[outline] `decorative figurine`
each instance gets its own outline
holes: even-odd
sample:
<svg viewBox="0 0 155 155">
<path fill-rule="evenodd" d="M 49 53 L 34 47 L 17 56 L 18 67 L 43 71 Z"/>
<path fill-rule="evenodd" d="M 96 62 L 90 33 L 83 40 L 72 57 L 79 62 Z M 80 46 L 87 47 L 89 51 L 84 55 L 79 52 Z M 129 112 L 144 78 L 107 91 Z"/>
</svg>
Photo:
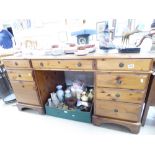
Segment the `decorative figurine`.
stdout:
<svg viewBox="0 0 155 155">
<path fill-rule="evenodd" d="M 64 100 L 64 91 L 62 89 L 62 85 L 58 85 L 56 86 L 57 90 L 56 93 L 58 98 L 60 102 L 63 102 Z"/>
<path fill-rule="evenodd" d="M 52 92 L 54 93 L 51 93 L 51 97 L 52 101 L 56 108 L 57 106 L 58 108 L 59 103 L 60 103 L 58 98 L 57 97 L 56 93 Z"/>
<path fill-rule="evenodd" d="M 88 95 L 88 101 L 91 102 L 92 102 L 93 98 L 93 89 L 90 89 Z"/>
<path fill-rule="evenodd" d="M 128 28 L 125 29 L 122 34 L 122 44 L 120 48 L 118 49 L 120 53 L 139 53 L 140 52 L 140 48 L 136 47 L 136 45 L 135 44 L 131 44 L 129 43 L 130 39 L 130 37 L 136 33 L 139 33 L 143 31 L 140 30 L 141 28 L 140 24 L 139 26 L 138 24 L 134 30 L 131 30 Z"/>
<path fill-rule="evenodd" d="M 123 31 L 122 36 L 122 46 L 125 46 L 125 49 L 129 44 L 131 34 L 132 35 L 136 33 L 142 32 L 139 30 L 139 25 L 132 31 L 128 30 L 130 29 Z"/>
<path fill-rule="evenodd" d="M 115 47 L 110 36 L 110 33 L 113 33 L 112 30 L 109 29 L 108 21 L 105 26 L 101 36 L 100 37 L 99 45 L 100 49 L 104 49 L 102 50 L 107 49 L 114 49 Z"/>
<path fill-rule="evenodd" d="M 85 102 L 89 101 L 88 100 L 88 97 L 85 91 L 83 91 L 81 95 L 81 100 Z"/>
</svg>

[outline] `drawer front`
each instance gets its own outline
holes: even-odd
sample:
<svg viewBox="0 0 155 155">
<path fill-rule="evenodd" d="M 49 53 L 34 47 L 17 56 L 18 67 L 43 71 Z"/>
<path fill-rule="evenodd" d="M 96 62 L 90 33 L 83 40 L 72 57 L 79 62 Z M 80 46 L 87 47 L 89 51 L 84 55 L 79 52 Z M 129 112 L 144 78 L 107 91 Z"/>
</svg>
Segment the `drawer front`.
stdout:
<svg viewBox="0 0 155 155">
<path fill-rule="evenodd" d="M 117 70 L 120 71 L 118 70 L 129 71 L 150 71 L 151 69 L 152 64 L 152 60 L 150 59 L 103 59 L 101 60 L 97 60 L 97 69 L 102 70 L 115 70 L 113 71 Z"/>
<path fill-rule="evenodd" d="M 8 75 L 10 80 L 18 80 L 29 81 L 33 81 L 32 70 L 7 70 Z"/>
<path fill-rule="evenodd" d="M 16 97 L 18 102 L 27 103 L 27 104 L 36 105 L 40 105 L 39 99 L 37 93 L 36 87 L 34 82 L 30 82 L 16 81 L 11 81 L 11 84 Z"/>
<path fill-rule="evenodd" d="M 31 68 L 30 61 L 31 60 L 3 60 L 4 64 L 6 68 Z"/>
<path fill-rule="evenodd" d="M 86 69 L 84 70 L 92 70 L 93 68 L 93 61 L 91 60 L 32 60 L 32 64 L 34 68 L 39 69 L 63 69 L 67 70 L 71 69 L 80 70 Z"/>
<path fill-rule="evenodd" d="M 138 121 L 140 121 L 141 117 L 142 105 L 129 103 L 116 102 L 100 100 L 97 100 L 95 106 L 95 114 L 101 116 L 108 117 L 112 118 L 125 120 L 137 122 Z"/>
<path fill-rule="evenodd" d="M 96 78 L 96 86 L 99 87 L 103 87 L 120 88 L 137 89 L 142 90 L 146 88 L 148 81 L 148 76 L 149 78 L 148 74 L 124 74 L 118 73 L 120 74 L 108 73 L 110 74 L 106 73 L 105 74 L 103 73 L 97 73 Z"/>
<path fill-rule="evenodd" d="M 97 88 L 96 91 L 96 99 L 110 100 L 117 101 L 128 102 L 139 103 L 143 103 L 144 99 L 144 91 L 127 90 L 125 88 L 124 90 L 120 89 L 115 89 L 101 88 Z"/>
</svg>

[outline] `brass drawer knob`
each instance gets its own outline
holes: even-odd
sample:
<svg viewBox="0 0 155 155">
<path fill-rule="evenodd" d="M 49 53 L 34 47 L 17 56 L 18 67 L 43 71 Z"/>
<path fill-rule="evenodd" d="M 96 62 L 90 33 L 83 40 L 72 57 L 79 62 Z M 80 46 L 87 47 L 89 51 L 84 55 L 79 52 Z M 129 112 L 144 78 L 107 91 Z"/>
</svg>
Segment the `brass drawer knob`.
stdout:
<svg viewBox="0 0 155 155">
<path fill-rule="evenodd" d="M 23 88 L 26 86 L 22 85 L 22 89 Z"/>
<path fill-rule="evenodd" d="M 119 67 L 121 68 L 124 67 L 124 63 L 119 63 Z"/>
<path fill-rule="evenodd" d="M 18 76 L 19 77 L 21 77 L 20 73 Z"/>
<path fill-rule="evenodd" d="M 116 82 L 116 84 L 120 85 L 122 82 L 121 80 L 117 79 Z"/>
<path fill-rule="evenodd" d="M 77 64 L 78 67 L 81 67 L 82 65 L 81 61 L 80 63 L 79 61 Z"/>
<path fill-rule="evenodd" d="M 114 109 L 114 112 L 118 112 L 118 109 Z"/>
<path fill-rule="evenodd" d="M 16 61 L 15 63 L 16 67 L 18 64 Z"/>
<path fill-rule="evenodd" d="M 40 65 L 42 67 L 45 65 L 41 62 Z"/>
<path fill-rule="evenodd" d="M 116 97 L 120 97 L 120 94 L 116 93 L 118 94 L 115 94 Z"/>
</svg>

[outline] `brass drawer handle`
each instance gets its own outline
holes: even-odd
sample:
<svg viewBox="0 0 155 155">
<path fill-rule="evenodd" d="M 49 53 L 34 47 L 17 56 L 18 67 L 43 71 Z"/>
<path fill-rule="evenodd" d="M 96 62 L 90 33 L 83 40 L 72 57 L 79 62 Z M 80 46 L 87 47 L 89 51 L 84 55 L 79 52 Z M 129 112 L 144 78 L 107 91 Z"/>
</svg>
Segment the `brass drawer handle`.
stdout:
<svg viewBox="0 0 155 155">
<path fill-rule="evenodd" d="M 118 112 L 118 109 L 114 109 L 114 112 Z"/>
<path fill-rule="evenodd" d="M 115 94 L 116 97 L 120 97 L 120 94 L 116 93 L 118 94 Z"/>
<path fill-rule="evenodd" d="M 15 63 L 16 67 L 18 64 L 16 61 Z"/>
<path fill-rule="evenodd" d="M 21 77 L 20 73 L 18 76 L 19 77 Z"/>
<path fill-rule="evenodd" d="M 119 63 L 119 67 L 121 68 L 124 67 L 124 63 Z"/>
<path fill-rule="evenodd" d="M 82 65 L 81 61 L 80 63 L 79 61 L 77 64 L 78 67 L 81 67 Z"/>
<path fill-rule="evenodd" d="M 22 85 L 23 88 L 26 86 Z"/>
<path fill-rule="evenodd" d="M 45 65 L 41 62 L 40 65 L 42 67 Z"/>
</svg>

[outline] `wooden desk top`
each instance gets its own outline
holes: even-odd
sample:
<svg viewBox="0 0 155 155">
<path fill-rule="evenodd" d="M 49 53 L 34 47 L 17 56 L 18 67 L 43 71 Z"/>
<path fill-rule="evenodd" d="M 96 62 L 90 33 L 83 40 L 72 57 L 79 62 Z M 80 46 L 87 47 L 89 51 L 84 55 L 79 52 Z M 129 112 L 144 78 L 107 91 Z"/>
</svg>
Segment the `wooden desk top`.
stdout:
<svg viewBox="0 0 155 155">
<path fill-rule="evenodd" d="M 57 56 L 49 55 L 45 55 L 44 51 L 42 50 L 30 50 L 32 51 L 26 54 L 26 52 L 14 54 L 13 56 L 8 56 L 3 59 L 96 59 L 113 58 L 145 58 L 150 58 L 154 60 L 155 62 L 155 52 L 143 51 L 139 53 L 132 53 L 128 54 L 126 53 L 124 54 L 120 53 L 119 54 L 117 50 L 108 50 L 110 51 L 97 50 L 97 51 L 93 53 L 89 53 L 88 55 L 82 56 L 78 56 L 74 54 L 66 54 Z"/>
<path fill-rule="evenodd" d="M 13 49 L 8 49 L 6 50 L 0 50 L 0 58 L 8 56 L 11 56 L 19 52 Z"/>
<path fill-rule="evenodd" d="M 0 66 L 3 66 L 3 61 L 1 61 L 3 59 L 8 56 L 12 56 L 16 53 L 18 52 L 12 49 L 8 49 L 10 50 L 0 50 L 0 62 Z"/>
</svg>

